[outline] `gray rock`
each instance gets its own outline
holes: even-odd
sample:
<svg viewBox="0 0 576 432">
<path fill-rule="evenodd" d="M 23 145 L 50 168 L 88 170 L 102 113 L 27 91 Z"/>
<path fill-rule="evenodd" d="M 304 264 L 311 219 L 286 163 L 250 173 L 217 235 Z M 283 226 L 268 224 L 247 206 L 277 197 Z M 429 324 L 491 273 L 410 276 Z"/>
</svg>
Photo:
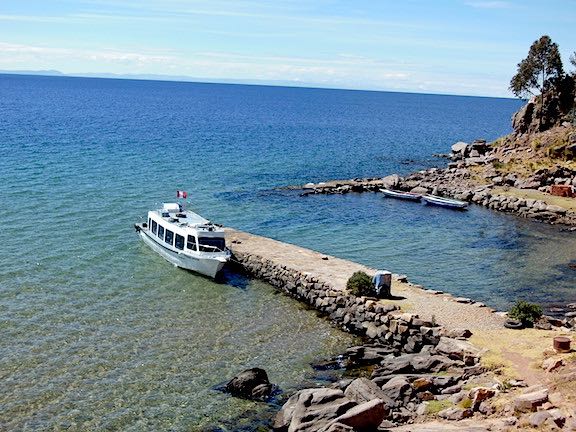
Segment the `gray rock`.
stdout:
<svg viewBox="0 0 576 432">
<path fill-rule="evenodd" d="M 400 177 L 396 174 L 392 174 L 392 175 L 387 176 L 382 179 L 383 186 L 386 188 L 396 188 L 398 185 L 400 181 Z"/>
<path fill-rule="evenodd" d="M 346 389 L 344 393 L 346 397 L 360 404 L 366 402 L 377 399 L 382 400 L 391 405 L 393 402 L 381 388 L 369 379 L 362 377 L 354 380 Z"/>
<path fill-rule="evenodd" d="M 404 405 L 408 402 L 413 394 L 413 389 L 409 382 L 403 377 L 399 376 L 393 378 L 386 383 L 382 386 L 382 390 L 391 401 L 390 406 L 396 408 Z"/>
<path fill-rule="evenodd" d="M 373 376 L 377 376 L 394 374 L 401 373 L 410 372 L 414 369 L 412 368 L 411 361 L 416 354 L 405 354 L 397 357 L 391 356 L 384 359 L 381 363 L 381 367 L 377 369 L 373 372 Z"/>
<path fill-rule="evenodd" d="M 441 394 L 456 394 L 462 391 L 462 386 L 461 384 L 457 384 L 452 386 L 444 388 L 441 392 Z"/>
<path fill-rule="evenodd" d="M 534 391 L 518 396 L 514 401 L 514 407 L 516 411 L 521 412 L 525 412 L 536 411 L 537 407 L 542 405 L 548 401 L 548 391 L 545 389 L 542 389 Z"/>
<path fill-rule="evenodd" d="M 415 372 L 432 372 L 436 373 L 447 369 L 455 363 L 448 358 L 443 356 L 438 355 L 422 354 L 418 354 L 412 358 L 410 364 L 411 362 L 412 367 Z"/>
<path fill-rule="evenodd" d="M 468 143 L 462 142 L 457 142 L 451 146 L 451 149 L 452 153 L 457 154 L 459 153 L 462 154 L 465 152 L 468 146 Z"/>
<path fill-rule="evenodd" d="M 357 405 L 356 402 L 352 401 L 345 397 L 341 390 L 322 388 L 318 389 L 306 389 L 298 392 L 288 399 L 276 416 L 273 425 L 274 430 L 286 432 L 316 432 L 327 426 L 331 423 L 338 417 L 345 413 L 351 408 Z"/>
<path fill-rule="evenodd" d="M 350 426 L 357 430 L 373 430 L 377 428 L 386 417 L 388 414 L 388 410 L 384 401 L 377 399 L 372 400 L 356 406 L 350 409 L 345 413 L 337 418 L 335 422 Z"/>
<path fill-rule="evenodd" d="M 547 419 L 551 418 L 551 416 L 549 412 L 545 411 L 541 411 L 535 413 L 530 416 L 530 423 L 533 427 L 540 428 L 545 423 Z"/>
<path fill-rule="evenodd" d="M 429 194 L 429 189 L 425 187 L 421 186 L 418 186 L 413 188 L 409 191 L 412 193 L 425 195 L 424 194 Z"/>
<path fill-rule="evenodd" d="M 466 418 L 470 417 L 474 414 L 470 409 L 466 409 L 458 407 L 452 407 L 441 411 L 438 414 L 439 417 L 449 420 L 462 420 Z"/>
<path fill-rule="evenodd" d="M 471 337 L 472 336 L 472 332 L 470 330 L 462 328 L 456 328 L 458 329 L 453 329 L 446 332 L 446 336 L 451 338 L 460 339 L 467 339 Z"/>
<path fill-rule="evenodd" d="M 567 210 L 564 208 L 560 206 L 554 205 L 547 205 L 545 210 L 548 212 L 550 212 L 560 214 L 566 214 Z"/>
<path fill-rule="evenodd" d="M 441 337 L 439 342 L 436 348 L 437 352 L 447 355 L 449 358 L 457 360 L 462 360 L 466 357 L 476 357 L 480 354 L 480 350 L 476 347 L 466 341 L 451 338 L 447 337 Z"/>
</svg>

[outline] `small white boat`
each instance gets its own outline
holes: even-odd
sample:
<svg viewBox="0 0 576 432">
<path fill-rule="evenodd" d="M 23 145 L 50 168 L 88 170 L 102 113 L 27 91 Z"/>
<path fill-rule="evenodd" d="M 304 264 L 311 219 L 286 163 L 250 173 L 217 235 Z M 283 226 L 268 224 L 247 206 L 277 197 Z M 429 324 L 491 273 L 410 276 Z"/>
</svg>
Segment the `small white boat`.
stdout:
<svg viewBox="0 0 576 432">
<path fill-rule="evenodd" d="M 230 258 L 231 254 L 226 247 L 224 230 L 221 226 L 216 225 L 192 211 L 184 211 L 179 203 L 165 203 L 161 209 L 148 212 L 147 222 L 135 224 L 135 228 L 144 242 L 160 255 L 170 262 L 179 267 L 200 273 L 209 277 L 214 278 Z"/>
<path fill-rule="evenodd" d="M 447 198 L 437 196 L 429 195 L 423 195 L 422 200 L 427 204 L 435 205 L 449 208 L 465 210 L 469 204 L 463 201 Z"/>
<path fill-rule="evenodd" d="M 415 201 L 419 201 L 422 197 L 422 195 L 420 194 L 409 192 L 405 192 L 386 189 L 384 188 L 385 189 L 380 189 L 380 193 L 381 192 L 386 196 L 395 198 Z"/>
</svg>

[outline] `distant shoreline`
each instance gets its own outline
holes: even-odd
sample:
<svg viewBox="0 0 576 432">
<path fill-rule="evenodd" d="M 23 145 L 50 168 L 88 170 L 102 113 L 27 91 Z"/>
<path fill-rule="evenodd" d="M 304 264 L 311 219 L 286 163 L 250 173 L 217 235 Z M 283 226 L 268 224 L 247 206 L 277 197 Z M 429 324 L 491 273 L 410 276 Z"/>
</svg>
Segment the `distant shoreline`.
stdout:
<svg viewBox="0 0 576 432">
<path fill-rule="evenodd" d="M 413 91 L 390 90 L 380 89 L 346 88 L 341 88 L 326 86 L 316 83 L 303 83 L 300 85 L 296 82 L 249 80 L 221 79 L 200 78 L 183 76 L 160 75 L 144 74 L 118 74 L 104 73 L 100 74 L 94 73 L 73 73 L 69 74 L 58 71 L 14 71 L 0 70 L 0 75 L 39 77 L 66 78 L 101 79 L 131 81 L 168 82 L 198 84 L 213 84 L 264 87 L 319 90 L 326 90 L 350 92 L 387 93 L 414 95 L 422 95 L 454 97 L 508 100 L 518 100 L 514 97 L 454 94 L 427 92 L 422 93 Z"/>
</svg>

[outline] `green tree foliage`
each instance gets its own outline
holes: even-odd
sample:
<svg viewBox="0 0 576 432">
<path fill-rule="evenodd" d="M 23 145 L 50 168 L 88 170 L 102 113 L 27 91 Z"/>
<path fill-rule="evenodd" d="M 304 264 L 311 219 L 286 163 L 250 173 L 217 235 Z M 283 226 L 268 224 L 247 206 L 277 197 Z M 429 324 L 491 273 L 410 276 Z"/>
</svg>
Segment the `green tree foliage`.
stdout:
<svg viewBox="0 0 576 432">
<path fill-rule="evenodd" d="M 516 319 L 522 322 L 523 325 L 527 327 L 532 327 L 535 321 L 536 321 L 541 317 L 543 313 L 542 309 L 539 305 L 526 302 L 526 301 L 519 300 L 510 310 L 508 314 L 509 317 Z"/>
<path fill-rule="evenodd" d="M 570 61 L 573 66 L 576 67 L 576 50 L 575 53 L 574 51 L 570 57 Z M 576 73 L 576 71 L 574 72 L 572 73 Z"/>
<path fill-rule="evenodd" d="M 368 296 L 373 294 L 373 286 L 372 281 L 369 275 L 362 271 L 357 271 L 351 276 L 347 282 L 347 288 L 350 292 L 352 294 L 356 296 Z"/>
<path fill-rule="evenodd" d="M 517 72 L 512 79 L 510 83 L 510 90 L 518 97 L 525 98 L 531 95 L 544 92 L 550 85 L 563 76 L 563 67 L 559 50 L 557 44 L 553 42 L 549 36 L 545 35 L 532 44 L 527 57 L 518 64 Z"/>
</svg>

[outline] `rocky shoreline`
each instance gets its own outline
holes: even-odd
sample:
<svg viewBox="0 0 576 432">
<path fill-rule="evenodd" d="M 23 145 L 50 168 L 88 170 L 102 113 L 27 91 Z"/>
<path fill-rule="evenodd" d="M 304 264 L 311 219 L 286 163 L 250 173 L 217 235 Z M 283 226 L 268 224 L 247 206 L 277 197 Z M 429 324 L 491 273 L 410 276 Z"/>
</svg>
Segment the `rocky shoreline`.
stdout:
<svg viewBox="0 0 576 432">
<path fill-rule="evenodd" d="M 310 305 L 340 328 L 363 337 L 366 341 L 363 345 L 349 348 L 340 360 L 348 371 L 360 370 L 361 377 L 354 379 L 344 379 L 328 387 L 305 389 L 290 396 L 276 416 L 273 425 L 274 430 L 287 432 L 389 430 L 411 423 L 410 431 L 431 430 L 428 425 L 431 420 L 458 421 L 471 417 L 475 419 L 473 430 L 513 430 L 520 424 L 568 430 L 576 430 L 576 413 L 559 409 L 559 402 L 550 401 L 548 388 L 542 387 L 526 387 L 519 396 L 515 388 L 527 386 L 522 381 L 503 380 L 481 363 L 483 351 L 466 341 L 473 334 L 465 328 L 448 329 L 435 322 L 422 319 L 416 314 L 403 312 L 396 304 L 382 302 L 375 298 L 354 296 L 309 273 L 278 264 L 262 256 L 234 251 L 235 259 L 242 270 L 271 284 L 284 293 Z M 515 394 L 504 406 L 491 403 L 508 394 Z M 441 423 L 437 430 L 443 430 L 447 423 Z M 463 425 L 459 430 L 467 430 Z"/>
<path fill-rule="evenodd" d="M 344 194 L 352 192 L 377 192 L 382 188 L 448 197 L 476 204 L 498 211 L 547 223 L 576 227 L 576 203 L 565 206 L 546 202 L 553 197 L 549 194 L 553 186 L 576 186 L 576 169 L 558 166 L 551 168 L 540 168 L 526 177 L 511 172 L 505 175 L 498 168 L 501 164 L 502 157 L 500 148 L 483 140 L 477 140 L 470 144 L 462 142 L 453 145 L 450 154 L 436 156 L 444 156 L 452 160 L 445 168 L 432 168 L 416 172 L 403 177 L 393 173 L 383 178 L 374 178 L 343 180 L 336 180 L 318 183 L 309 183 L 298 188 L 303 190 L 301 196 L 317 194 Z M 539 198 L 522 197 L 522 191 L 531 191 L 539 194 Z M 576 136 L 569 135 L 576 142 Z"/>
</svg>

